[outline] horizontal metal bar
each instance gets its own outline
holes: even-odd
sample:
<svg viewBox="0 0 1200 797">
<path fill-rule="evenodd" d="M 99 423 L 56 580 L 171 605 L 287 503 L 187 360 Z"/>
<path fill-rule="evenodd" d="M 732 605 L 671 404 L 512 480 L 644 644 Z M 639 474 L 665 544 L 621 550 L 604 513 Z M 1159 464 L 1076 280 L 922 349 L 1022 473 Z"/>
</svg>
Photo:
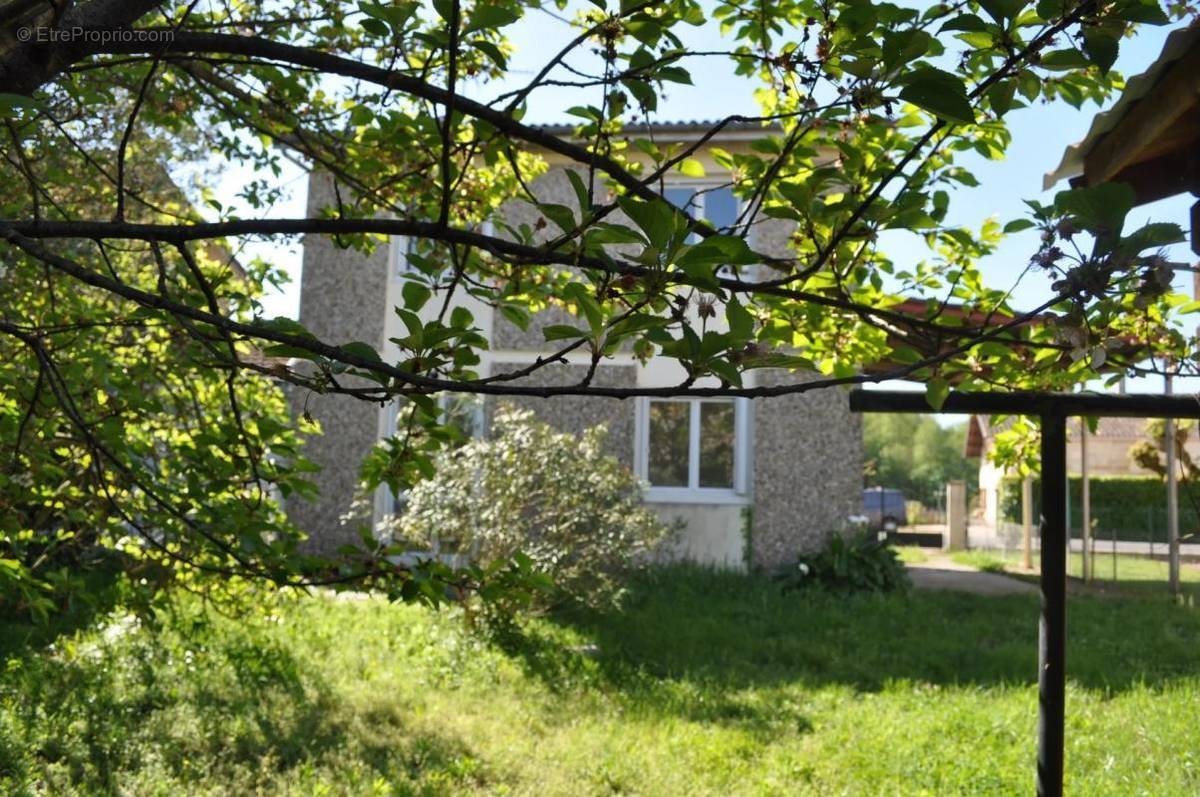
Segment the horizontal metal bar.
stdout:
<svg viewBox="0 0 1200 797">
<path fill-rule="evenodd" d="M 1011 392 L 951 392 L 938 412 L 945 414 L 1093 416 L 1101 417 L 1186 418 L 1200 418 L 1200 396 L 1139 394 L 1059 393 L 1015 391 Z M 934 413 L 922 391 L 888 391 L 855 389 L 850 392 L 849 401 L 851 411 L 881 413 Z"/>
</svg>

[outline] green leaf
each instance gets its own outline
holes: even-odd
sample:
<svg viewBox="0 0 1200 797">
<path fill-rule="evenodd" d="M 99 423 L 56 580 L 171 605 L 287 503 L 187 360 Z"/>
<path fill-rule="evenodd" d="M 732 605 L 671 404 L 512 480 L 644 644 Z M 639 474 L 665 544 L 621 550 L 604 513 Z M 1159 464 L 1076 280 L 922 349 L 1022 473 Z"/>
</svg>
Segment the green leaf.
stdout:
<svg viewBox="0 0 1200 797">
<path fill-rule="evenodd" d="M 716 265 L 708 262 L 681 262 L 676 264 L 678 268 L 691 278 L 692 283 L 703 288 L 714 290 L 719 287 L 719 282 L 715 273 Z"/>
<path fill-rule="evenodd" d="M 1114 18 L 1134 23 L 1142 23 L 1156 25 L 1169 25 L 1170 19 L 1160 6 L 1158 0 L 1126 0 L 1115 5 L 1110 12 Z"/>
<path fill-rule="evenodd" d="M 603 312 L 596 299 L 585 285 L 576 282 L 567 285 L 563 292 L 564 296 L 576 304 L 577 313 L 582 314 L 586 319 L 592 332 L 597 333 L 603 329 Z"/>
<path fill-rule="evenodd" d="M 653 111 L 657 109 L 657 93 L 652 84 L 647 80 L 636 76 L 621 80 L 622 85 L 632 94 L 639 104 L 647 111 Z"/>
<path fill-rule="evenodd" d="M 711 373 L 736 387 L 742 387 L 742 377 L 741 373 L 736 366 L 726 360 L 714 358 L 706 362 L 705 365 Z"/>
<path fill-rule="evenodd" d="M 1073 216 L 1080 226 L 1095 235 L 1119 235 L 1124 224 L 1125 217 L 1135 204 L 1136 195 L 1132 187 L 1124 183 L 1105 183 L 1095 186 L 1058 192 L 1053 203 L 1059 211 Z"/>
<path fill-rule="evenodd" d="M 576 169 L 567 168 L 565 171 L 568 178 L 576 195 L 579 208 L 586 212 L 589 208 L 588 190 L 583 178 Z"/>
<path fill-rule="evenodd" d="M 1042 68 L 1054 71 L 1064 71 L 1087 68 L 1091 63 L 1086 56 L 1078 50 L 1073 48 L 1068 48 L 1049 52 L 1042 56 L 1040 63 Z"/>
<path fill-rule="evenodd" d="M 1109 29 L 1090 27 L 1083 30 L 1084 42 L 1083 49 L 1089 60 L 1099 68 L 1102 73 L 1107 73 L 1117 59 L 1119 50 L 1119 40 Z"/>
<path fill-rule="evenodd" d="M 417 314 L 404 308 L 395 307 L 394 312 L 401 320 L 409 334 L 415 338 L 418 345 L 425 331 L 425 326 Z"/>
<path fill-rule="evenodd" d="M 1181 227 L 1176 224 L 1159 222 L 1146 225 L 1122 239 L 1119 245 L 1119 250 L 1130 255 L 1136 255 L 1148 249 L 1163 247 L 1185 241 L 1185 235 Z"/>
<path fill-rule="evenodd" d="M 306 349 L 294 346 L 283 344 L 273 344 L 263 347 L 262 351 L 264 355 L 269 357 L 288 358 L 293 358 L 311 361 L 319 361 L 322 357 Z"/>
<path fill-rule="evenodd" d="M 677 83 L 684 85 L 692 85 L 693 83 L 689 72 L 685 68 L 674 66 L 665 66 L 658 69 L 656 75 L 661 80 Z"/>
<path fill-rule="evenodd" d="M 906 78 L 906 84 L 899 94 L 901 98 L 949 122 L 968 124 L 974 122 L 974 115 L 967 97 L 966 87 L 962 80 L 954 75 L 936 68 L 926 66 L 918 69 Z"/>
<path fill-rule="evenodd" d="M 43 106 L 38 101 L 32 98 L 21 95 L 9 93 L 0 93 L 0 117 L 10 118 L 18 116 L 21 111 L 33 111 L 40 110 Z"/>
<path fill-rule="evenodd" d="M 1006 234 L 1018 232 L 1032 228 L 1036 226 L 1035 222 L 1029 219 L 1016 219 L 1009 222 L 1004 226 L 1003 231 Z"/>
<path fill-rule="evenodd" d="M 1056 20 L 1062 17 L 1066 12 L 1066 0 L 1039 0 L 1036 7 L 1037 14 L 1042 19 L 1046 21 Z"/>
<path fill-rule="evenodd" d="M 572 232 L 577 226 L 574 210 L 564 205 L 549 203 L 538 203 L 537 208 L 544 216 L 552 221 L 565 232 Z"/>
<path fill-rule="evenodd" d="M 676 265 L 686 270 L 693 265 L 700 264 L 708 266 L 717 265 L 746 265 L 755 263 L 760 260 L 741 237 L 730 235 L 712 235 L 687 249 L 676 261 Z"/>
<path fill-rule="evenodd" d="M 472 313 L 466 307 L 458 306 L 451 311 L 450 320 L 451 326 L 456 329 L 466 329 L 470 327 L 474 320 Z"/>
<path fill-rule="evenodd" d="M 809 358 L 775 352 L 757 356 L 747 359 L 742 366 L 746 369 L 767 368 L 777 368 L 800 369 L 810 371 L 816 370 L 816 366 Z"/>
<path fill-rule="evenodd" d="M 464 28 L 464 32 L 471 32 L 481 30 L 493 30 L 510 25 L 518 20 L 521 16 L 520 12 L 512 8 L 494 3 L 483 2 L 477 5 L 470 17 L 468 25 Z"/>
<path fill-rule="evenodd" d="M 376 349 L 367 343 L 355 341 L 343 345 L 339 347 L 341 351 L 349 355 L 369 360 L 375 362 L 381 362 L 381 359 Z"/>
<path fill-rule="evenodd" d="M 501 49 L 494 43 L 485 39 L 474 39 L 471 44 L 490 58 L 497 66 L 500 70 L 507 70 L 508 63 L 506 57 Z"/>
<path fill-rule="evenodd" d="M 980 6 L 999 23 L 1003 24 L 1008 20 L 1014 18 L 1020 11 L 1024 4 L 1024 0 L 977 0 Z"/>
<path fill-rule="evenodd" d="M 608 223 L 599 223 L 589 230 L 587 234 L 587 242 L 597 244 L 645 244 L 646 240 L 641 234 L 629 227 Z"/>
<path fill-rule="evenodd" d="M 286 334 L 309 338 L 315 338 L 305 327 L 295 320 L 287 317 L 280 316 L 271 319 L 259 321 L 256 326 L 271 332 Z"/>
<path fill-rule="evenodd" d="M 1009 79 L 998 82 L 989 90 L 986 95 L 993 111 L 999 116 L 1004 116 L 1011 107 L 1017 86 L 1016 80 Z"/>
<path fill-rule="evenodd" d="M 1040 78 L 1034 71 L 1026 69 L 1020 72 L 1017 77 L 1018 89 L 1022 97 L 1031 102 L 1037 99 L 1042 90 L 1042 83 Z"/>
<path fill-rule="evenodd" d="M 664 201 L 647 202 L 627 196 L 618 197 L 618 205 L 645 234 L 650 244 L 660 249 L 667 249 L 675 230 L 673 209 Z"/>
<path fill-rule="evenodd" d="M 529 315 L 522 309 L 510 304 L 504 304 L 499 307 L 501 314 L 511 323 L 518 327 L 520 330 L 524 331 L 528 328 L 529 320 Z"/>
<path fill-rule="evenodd" d="M 663 26 L 656 21 L 643 16 L 638 15 L 624 24 L 627 32 L 644 45 L 651 47 L 656 46 L 663 34 Z"/>
<path fill-rule="evenodd" d="M 381 37 L 389 37 L 391 34 L 391 30 L 385 23 L 378 19 L 371 17 L 367 17 L 361 20 L 361 26 L 364 30 L 373 35 Z"/>
<path fill-rule="evenodd" d="M 586 239 L 589 245 L 616 244 L 637 244 L 646 245 L 646 238 L 631 227 L 625 227 L 620 224 L 613 224 L 602 222 L 587 230 Z"/>
<path fill-rule="evenodd" d="M 730 297 L 725 306 L 726 318 L 732 338 L 740 342 L 752 338 L 754 321 L 752 316 L 745 308 L 736 297 Z"/>
<path fill-rule="evenodd" d="M 677 165 L 677 170 L 682 174 L 689 177 L 698 178 L 704 178 L 706 174 L 703 164 L 699 160 L 692 158 L 686 158 Z"/>
<path fill-rule="evenodd" d="M 543 327 L 543 334 L 546 341 L 584 338 L 588 336 L 588 333 L 570 325 L 553 324 Z"/>
<path fill-rule="evenodd" d="M 944 404 L 949 394 L 949 383 L 943 378 L 938 377 L 929 380 L 926 384 L 926 400 L 930 407 L 936 411 L 940 411 Z"/>
<path fill-rule="evenodd" d="M 928 51 L 933 40 L 929 34 L 923 31 L 909 28 L 903 30 L 890 32 L 885 35 L 882 49 L 885 66 L 889 71 L 902 64 L 909 63 L 922 56 Z"/>
<path fill-rule="evenodd" d="M 421 283 L 414 280 L 406 280 L 402 288 L 402 295 L 404 302 L 406 308 L 415 311 L 420 310 L 431 297 L 432 293 L 430 289 Z"/>
<path fill-rule="evenodd" d="M 988 30 L 988 24 L 975 14 L 965 13 L 954 17 L 949 20 L 940 28 L 939 32 L 955 31 L 982 32 Z"/>
<path fill-rule="evenodd" d="M 376 19 L 386 24 L 394 32 L 398 34 L 403 32 L 406 23 L 415 15 L 419 8 L 419 2 L 407 2 L 384 5 L 380 3 L 359 2 L 359 10 L 369 17 Z"/>
</svg>

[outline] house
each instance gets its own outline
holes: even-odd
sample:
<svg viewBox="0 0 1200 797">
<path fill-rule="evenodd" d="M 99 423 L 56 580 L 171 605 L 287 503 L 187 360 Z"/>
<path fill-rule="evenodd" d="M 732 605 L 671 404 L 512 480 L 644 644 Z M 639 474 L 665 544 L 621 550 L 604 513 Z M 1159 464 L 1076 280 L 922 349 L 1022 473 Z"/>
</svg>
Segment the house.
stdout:
<svg viewBox="0 0 1200 797">
<path fill-rule="evenodd" d="M 1087 434 L 1086 453 L 1089 476 L 1100 477 L 1128 476 L 1151 477 L 1153 473 L 1137 464 L 1129 454 L 1134 445 L 1149 441 L 1144 418 L 1100 418 L 1095 431 Z M 991 463 L 990 455 L 994 449 L 997 435 L 1005 426 L 993 424 L 987 416 L 970 416 L 965 452 L 967 457 L 979 457 L 979 498 L 978 510 L 981 522 L 989 528 L 997 530 L 1002 519 L 999 512 L 1004 484 L 1016 478 L 1016 474 Z M 1070 476 L 1082 475 L 1083 452 L 1080 421 L 1072 418 L 1067 425 L 1067 471 Z M 1193 432 L 1183 447 L 1194 460 L 1200 462 L 1200 437 Z"/>
<path fill-rule="evenodd" d="M 766 399 L 616 400 L 590 396 L 510 399 L 562 430 L 576 432 L 600 423 L 608 425 L 610 450 L 648 483 L 644 498 L 664 519 L 682 522 L 683 532 L 674 555 L 713 565 L 773 567 L 790 560 L 802 549 L 813 548 L 860 510 L 862 478 L 861 427 L 841 390 L 833 389 Z M 373 342 L 387 359 L 397 354 L 389 339 L 400 333 L 400 320 L 393 311 L 405 282 L 407 241 L 398 237 L 368 256 L 335 247 L 330 239 L 313 236 L 305 240 L 299 321 L 324 340 Z M 305 411 L 321 422 L 325 433 L 310 440 L 306 453 L 324 468 L 317 478 L 321 501 L 291 504 L 288 512 L 313 538 L 315 547 L 332 548 L 359 538 L 356 527 L 365 521 L 379 521 L 394 509 L 394 496 L 377 494 L 371 516 L 345 519 L 357 488 L 357 464 L 376 442 L 394 431 L 395 408 L 345 398 L 294 392 L 296 412 Z M 668 177 L 663 196 L 722 227 L 733 222 L 739 207 L 708 147 L 745 151 L 756 139 L 772 132 L 759 126 L 729 125 L 696 152 L 708 178 Z M 571 320 L 564 310 L 553 307 L 536 315 L 526 330 L 467 295 L 453 299 L 469 309 L 489 344 L 479 367 L 481 375 L 529 363 L 551 351 L 542 332 L 545 325 Z M 591 384 L 609 386 L 671 386 L 683 380 L 683 370 L 672 360 L 652 357 L 644 366 L 629 352 L 618 352 L 602 361 Z M 578 207 L 562 157 L 544 152 L 549 169 L 530 186 L 541 201 Z M 751 245 L 771 256 L 787 256 L 792 222 L 765 218 L 753 228 Z M 527 385 L 577 382 L 587 369 L 587 356 L 568 355 L 568 362 L 541 369 Z M 652 131 L 659 144 L 693 142 L 713 127 L 709 123 L 660 124 Z M 331 179 L 315 174 L 309 184 L 308 215 L 316 217 L 335 200 Z M 747 373 L 747 386 L 782 384 L 816 377 L 789 371 L 763 369 Z M 500 210 L 506 224 L 536 224 L 541 215 L 531 203 L 513 200 Z M 484 431 L 501 400 L 461 397 Z"/>
<path fill-rule="evenodd" d="M 1169 34 L 1158 58 L 1142 73 L 1129 79 L 1123 92 L 1111 108 L 1096 115 L 1083 141 L 1068 148 L 1057 167 L 1045 176 L 1044 190 L 1068 179 L 1072 187 L 1093 186 L 1108 182 L 1122 182 L 1133 188 L 1138 206 L 1182 193 L 1200 194 L 1200 20 Z M 1087 442 L 1087 469 L 1090 476 L 1147 476 L 1152 474 L 1136 464 L 1129 455 L 1130 447 L 1147 439 L 1144 419 L 1102 418 Z M 987 417 L 971 417 L 966 447 L 967 456 L 980 456 L 980 511 L 985 524 L 997 529 L 1001 485 L 1006 474 L 989 461 L 997 430 Z M 1067 469 L 1070 474 L 1082 474 L 1082 451 L 1080 429 L 1078 420 L 1068 425 Z M 1191 249 L 1200 256 L 1200 201 L 1191 207 Z M 1193 435 L 1184 446 L 1194 459 L 1200 454 L 1200 440 Z M 1200 299 L 1200 273 L 1193 285 L 1194 295 Z"/>
<path fill-rule="evenodd" d="M 1169 34 L 1158 58 L 1142 73 L 1131 78 L 1113 107 L 1097 115 L 1084 139 L 1066 150 L 1057 168 L 1045 176 L 1043 188 L 1047 190 L 1067 178 L 1073 187 L 1093 186 L 1108 182 L 1128 183 L 1134 190 L 1138 206 L 1182 193 L 1200 194 L 1200 19 Z M 1200 200 L 1191 207 L 1191 249 L 1200 256 Z"/>
</svg>

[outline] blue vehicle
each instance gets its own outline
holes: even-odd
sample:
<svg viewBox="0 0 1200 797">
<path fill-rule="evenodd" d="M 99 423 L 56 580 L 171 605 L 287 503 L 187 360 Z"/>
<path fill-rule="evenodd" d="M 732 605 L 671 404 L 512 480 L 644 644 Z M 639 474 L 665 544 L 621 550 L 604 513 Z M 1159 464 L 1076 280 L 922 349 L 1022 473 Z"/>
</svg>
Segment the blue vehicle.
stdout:
<svg viewBox="0 0 1200 797">
<path fill-rule="evenodd" d="M 863 515 L 867 517 L 870 528 L 892 531 L 899 527 L 907 525 L 906 511 L 904 494 L 900 490 L 881 487 L 872 487 L 863 489 Z"/>
</svg>

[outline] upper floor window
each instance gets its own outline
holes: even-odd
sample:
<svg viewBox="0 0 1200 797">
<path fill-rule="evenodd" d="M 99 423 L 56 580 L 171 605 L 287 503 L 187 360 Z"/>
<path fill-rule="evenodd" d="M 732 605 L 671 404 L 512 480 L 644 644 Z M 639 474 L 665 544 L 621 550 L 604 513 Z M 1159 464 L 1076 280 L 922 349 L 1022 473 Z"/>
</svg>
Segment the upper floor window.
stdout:
<svg viewBox="0 0 1200 797">
<path fill-rule="evenodd" d="M 431 256 L 431 249 L 427 246 L 418 250 L 419 239 L 408 236 L 391 236 L 389 243 L 389 273 L 394 277 L 399 278 L 410 273 L 420 273 L 421 271 L 413 260 L 414 256 L 419 254 L 425 258 Z M 474 231 L 486 236 L 493 236 L 495 232 L 495 225 L 490 219 L 472 227 Z M 423 259 L 427 270 L 429 261 Z"/>
<path fill-rule="evenodd" d="M 410 257 L 415 250 L 415 239 L 405 236 L 393 236 L 390 241 L 389 254 L 390 262 L 389 271 L 393 276 L 400 277 L 408 273 L 418 271 L 410 261 Z"/>
<path fill-rule="evenodd" d="M 740 203 L 729 186 L 674 185 L 665 187 L 664 197 L 667 201 L 699 218 L 705 219 L 716 229 L 726 231 L 736 223 L 738 216 Z"/>
<path fill-rule="evenodd" d="M 647 499 L 662 501 L 734 503 L 745 500 L 749 437 L 748 430 L 748 405 L 744 400 L 715 399 L 660 400 L 649 399 L 640 404 L 638 446 L 636 461 L 638 472 L 649 484 Z"/>
<path fill-rule="evenodd" d="M 741 202 L 734 194 L 730 186 L 710 186 L 685 184 L 668 186 L 664 189 L 663 196 L 668 202 L 688 212 L 694 217 L 706 220 L 715 229 L 724 233 L 730 233 L 737 222 L 741 207 Z M 719 272 L 720 276 L 733 277 L 736 271 L 733 267 L 725 266 Z M 691 234 L 686 242 L 693 245 L 699 241 L 699 236 Z"/>
</svg>

